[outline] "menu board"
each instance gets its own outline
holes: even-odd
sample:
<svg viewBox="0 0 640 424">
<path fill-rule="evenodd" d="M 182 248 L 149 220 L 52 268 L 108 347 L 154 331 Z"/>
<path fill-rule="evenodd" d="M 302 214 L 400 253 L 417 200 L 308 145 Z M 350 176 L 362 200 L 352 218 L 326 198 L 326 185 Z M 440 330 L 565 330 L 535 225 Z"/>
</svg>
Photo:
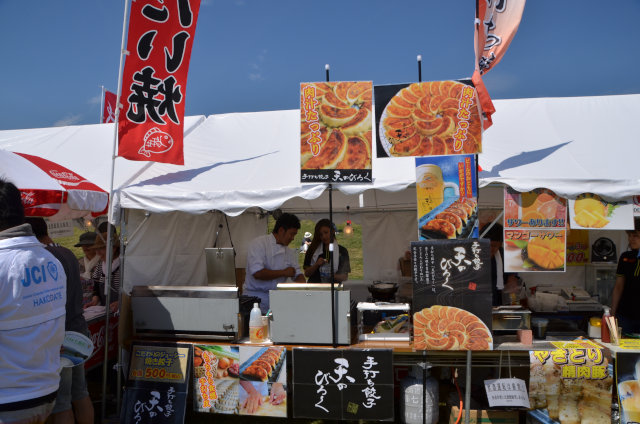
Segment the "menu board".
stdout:
<svg viewBox="0 0 640 424">
<path fill-rule="evenodd" d="M 608 350 L 599 348 L 574 348 L 570 349 L 558 349 L 550 351 L 530 351 L 530 366 L 529 397 L 531 408 L 539 410 L 538 413 L 561 423 L 573 423 L 586 422 L 607 424 L 611 423 L 611 392 L 613 381 L 613 368 L 608 357 Z"/>
<path fill-rule="evenodd" d="M 374 86 L 376 118 L 377 157 L 430 156 L 464 154 L 472 154 L 481 152 L 481 142 L 482 126 L 479 105 L 475 88 L 470 79 L 459 80 L 437 81 L 379 86 Z"/>
<path fill-rule="evenodd" d="M 521 193 L 505 186 L 504 200 L 504 272 L 513 272 L 556 271 L 564 272 L 566 268 L 566 199 L 560 197 L 548 189 L 537 189 L 530 192 Z"/>
<path fill-rule="evenodd" d="M 352 82 L 314 82 L 301 84 L 301 102 L 300 106 L 301 120 L 300 138 L 301 142 L 301 182 L 353 183 L 372 182 L 372 82 Z"/>
<path fill-rule="evenodd" d="M 633 225 L 634 207 L 632 198 L 614 202 L 609 202 L 596 194 L 588 193 L 584 193 L 577 196 L 575 200 L 569 199 L 569 207 L 571 222 L 571 228 L 584 229 L 628 230 L 633 229 Z"/>
<path fill-rule="evenodd" d="M 392 349 L 319 349 L 293 348 L 293 418 L 302 418 L 340 420 L 361 420 L 394 421 L 394 395 L 392 353 Z"/>
<path fill-rule="evenodd" d="M 640 422 L 640 353 L 636 352 L 618 352 L 616 355 L 616 361 L 617 391 L 619 400 L 619 404 L 621 408 L 620 423 L 624 424 Z"/>
<path fill-rule="evenodd" d="M 196 411 L 210 413 L 287 417 L 286 368 L 286 351 L 284 347 L 278 346 L 268 347 L 227 345 L 223 346 L 209 345 L 194 345 L 194 407 Z"/>
<path fill-rule="evenodd" d="M 415 159 L 416 167 L 416 186 L 418 217 L 418 228 L 419 240 L 438 239 L 478 238 L 477 219 L 477 204 L 476 163 L 474 155 L 451 155 L 453 156 L 425 157 Z"/>
<path fill-rule="evenodd" d="M 132 346 L 128 378 L 124 394 L 120 422 L 125 423 L 152 423 L 156 424 L 169 423 L 183 423 L 185 415 L 191 352 L 191 345 L 175 343 L 161 343 L 147 342 L 140 344 L 134 342 Z"/>
<path fill-rule="evenodd" d="M 490 244 L 488 239 L 469 239 L 467 240 L 436 240 L 411 243 L 411 249 L 413 276 L 413 300 L 414 348 L 429 350 L 490 350 L 494 346 L 491 331 L 492 319 L 491 306 L 492 302 Z"/>
</svg>

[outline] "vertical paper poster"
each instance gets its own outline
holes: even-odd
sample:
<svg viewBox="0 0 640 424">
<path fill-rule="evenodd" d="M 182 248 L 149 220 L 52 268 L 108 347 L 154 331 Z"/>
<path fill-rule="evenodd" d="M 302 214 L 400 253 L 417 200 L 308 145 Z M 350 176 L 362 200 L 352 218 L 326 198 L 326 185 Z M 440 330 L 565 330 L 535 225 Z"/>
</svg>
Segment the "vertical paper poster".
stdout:
<svg viewBox="0 0 640 424">
<path fill-rule="evenodd" d="M 504 272 L 513 272 L 556 271 L 564 272 L 566 265 L 566 200 L 547 189 L 537 189 L 530 192 L 519 193 L 509 187 L 505 187 L 504 200 Z"/>
<path fill-rule="evenodd" d="M 437 350 L 491 350 L 493 343 L 491 328 L 492 318 L 491 305 L 492 294 L 490 268 L 490 242 L 486 239 L 471 239 L 467 240 L 437 240 L 411 243 L 412 267 L 413 273 L 414 349 Z"/>
<path fill-rule="evenodd" d="M 196 411 L 227 414 L 237 414 L 239 401 L 239 354 L 237 346 L 194 345 L 193 363 L 194 367 L 194 407 Z"/>
<path fill-rule="evenodd" d="M 281 346 L 266 347 L 240 346 L 240 376 L 239 409 L 240 415 L 261 416 L 287 417 L 287 392 L 286 383 L 287 379 L 286 364 L 286 349 Z"/>
<path fill-rule="evenodd" d="M 120 422 L 125 423 L 152 423 L 156 424 L 171 423 L 183 423 L 185 417 L 190 365 L 191 345 L 179 343 L 166 343 L 146 342 L 142 344 L 136 343 L 132 344 L 131 357 L 126 388 L 124 394 Z"/>
<path fill-rule="evenodd" d="M 325 420 L 354 420 L 393 421 L 394 413 L 393 354 L 391 349 L 323 349 L 293 348 L 293 394 L 295 401 L 293 407 L 293 418 L 312 418 Z"/>
<path fill-rule="evenodd" d="M 607 424 L 611 424 L 611 392 L 613 381 L 613 370 L 607 357 L 609 350 L 597 348 L 573 348 L 548 351 L 530 351 L 530 370 L 529 395 L 531 407 L 535 418 L 540 418 L 539 422 L 548 422 L 549 418 L 561 423 L 576 423 L 585 422 Z"/>
<path fill-rule="evenodd" d="M 609 202 L 596 194 L 588 193 L 582 193 L 575 200 L 569 199 L 569 207 L 571 222 L 571 228 L 584 229 L 628 230 L 633 228 L 634 207 L 632 198 L 615 202 Z"/>
<path fill-rule="evenodd" d="M 374 87 L 375 98 L 377 157 L 427 156 L 481 153 L 481 143 L 482 125 L 476 91 L 470 79 L 453 81 L 438 81 L 379 86 Z"/>
<path fill-rule="evenodd" d="M 477 191 L 476 164 L 474 155 L 453 155 L 436 157 L 416 158 L 416 187 L 418 218 L 418 228 L 419 240 L 438 239 L 478 238 L 477 219 Z"/>
<path fill-rule="evenodd" d="M 372 82 L 317 82 L 315 83 L 301 83 L 300 113 L 301 117 L 300 137 L 301 141 L 301 182 L 330 182 L 353 183 L 372 182 Z"/>
</svg>

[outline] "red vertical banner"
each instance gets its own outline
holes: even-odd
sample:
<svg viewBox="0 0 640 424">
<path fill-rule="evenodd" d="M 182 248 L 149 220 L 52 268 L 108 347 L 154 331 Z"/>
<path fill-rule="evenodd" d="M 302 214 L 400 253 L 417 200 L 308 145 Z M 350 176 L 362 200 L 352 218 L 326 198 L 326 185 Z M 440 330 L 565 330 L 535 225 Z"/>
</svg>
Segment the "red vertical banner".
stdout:
<svg viewBox="0 0 640 424">
<path fill-rule="evenodd" d="M 117 95 L 109 91 L 105 91 L 104 96 L 104 103 L 101 123 L 108 123 L 115 122 L 116 106 Z"/>
<path fill-rule="evenodd" d="M 180 0 L 161 2 L 150 0 L 137 0 L 132 3 L 129 23 L 127 49 L 128 53 L 124 69 L 121 100 L 123 107 L 119 115 L 118 130 L 119 146 L 118 155 L 131 160 L 184 164 L 183 149 L 183 133 L 186 87 L 190 57 L 200 4 L 200 0 Z"/>
</svg>

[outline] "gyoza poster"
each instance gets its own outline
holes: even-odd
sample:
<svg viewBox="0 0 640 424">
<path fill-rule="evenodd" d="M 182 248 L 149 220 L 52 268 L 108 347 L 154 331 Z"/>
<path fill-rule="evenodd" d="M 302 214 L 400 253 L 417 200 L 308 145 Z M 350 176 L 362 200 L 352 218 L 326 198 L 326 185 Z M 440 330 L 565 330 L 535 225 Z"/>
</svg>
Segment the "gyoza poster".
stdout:
<svg viewBox="0 0 640 424">
<path fill-rule="evenodd" d="M 491 301 L 492 296 L 491 279 L 490 243 L 488 239 L 468 239 L 464 240 L 436 240 L 411 243 L 413 278 L 413 296 L 414 348 L 429 350 L 491 350 L 493 345 L 491 329 L 492 322 Z"/>
<path fill-rule="evenodd" d="M 301 182 L 329 182 L 352 183 L 372 182 L 372 82 L 348 81 L 350 82 L 318 82 L 301 84 L 300 112 L 301 116 L 300 138 L 301 144 Z"/>
<path fill-rule="evenodd" d="M 634 206 L 631 198 L 613 202 L 610 202 L 596 194 L 588 193 L 582 193 L 574 199 L 569 199 L 569 207 L 571 222 L 571 228 L 584 229 L 628 230 L 633 229 Z"/>
<path fill-rule="evenodd" d="M 532 414 L 541 422 L 547 422 L 549 418 L 563 424 L 584 422 L 607 424 L 611 424 L 611 390 L 613 382 L 613 368 L 608 357 L 608 350 L 596 348 L 573 348 L 569 349 L 557 349 L 550 351 L 530 351 L 530 370 L 529 393 Z"/>
<path fill-rule="evenodd" d="M 418 218 L 418 230 L 419 240 L 438 239 L 478 238 L 477 219 L 477 192 L 476 163 L 474 155 L 452 155 L 446 156 L 416 158 L 416 187 Z"/>
<path fill-rule="evenodd" d="M 281 346 L 268 347 L 252 346 L 240 346 L 239 415 L 287 417 L 287 382 L 286 349 Z"/>
<path fill-rule="evenodd" d="M 480 153 L 482 149 L 481 139 L 482 127 L 476 91 L 470 79 L 377 86 L 374 87 L 375 108 L 376 112 L 377 157 L 428 156 Z"/>
<path fill-rule="evenodd" d="M 566 271 L 566 199 L 560 197 L 548 189 L 537 189 L 530 192 L 520 193 L 506 186 L 504 194 L 504 272 Z"/>
</svg>

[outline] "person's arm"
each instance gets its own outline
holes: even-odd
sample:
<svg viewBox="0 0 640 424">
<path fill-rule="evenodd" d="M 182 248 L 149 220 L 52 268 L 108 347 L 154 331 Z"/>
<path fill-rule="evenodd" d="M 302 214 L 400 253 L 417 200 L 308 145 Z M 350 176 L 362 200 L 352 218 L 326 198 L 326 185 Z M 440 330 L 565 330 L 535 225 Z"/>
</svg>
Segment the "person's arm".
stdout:
<svg viewBox="0 0 640 424">
<path fill-rule="evenodd" d="M 349 257 L 348 250 L 342 246 L 338 246 L 339 250 L 339 261 L 338 268 L 334 276 L 334 280 L 339 283 L 340 283 L 348 279 L 348 273 L 351 271 L 350 266 L 350 261 Z"/>
<path fill-rule="evenodd" d="M 615 316 L 616 314 L 620 299 L 621 299 L 623 291 L 624 291 L 625 277 L 621 275 L 617 275 L 615 284 L 612 295 L 612 306 L 611 310 L 612 316 Z"/>
<path fill-rule="evenodd" d="M 321 256 L 319 256 L 316 262 L 312 265 L 305 265 L 304 268 L 304 276 L 308 278 L 312 276 L 318 269 L 321 266 L 326 263 L 326 259 Z"/>
<path fill-rule="evenodd" d="M 262 396 L 255 388 L 251 382 L 243 380 L 240 380 L 239 383 L 244 390 L 247 394 L 247 397 L 243 403 L 241 408 L 245 408 L 248 414 L 252 414 L 256 412 L 261 406 L 263 401 Z"/>
<path fill-rule="evenodd" d="M 274 405 L 278 405 L 282 403 L 286 398 L 286 391 L 285 391 L 282 383 L 277 382 L 272 384 L 270 396 L 270 403 Z"/>
<path fill-rule="evenodd" d="M 258 271 L 253 274 L 254 278 L 261 280 L 272 280 L 283 277 L 288 277 L 292 278 L 296 277 L 296 271 L 294 267 L 288 267 L 281 270 L 272 270 L 264 268 Z"/>
</svg>

